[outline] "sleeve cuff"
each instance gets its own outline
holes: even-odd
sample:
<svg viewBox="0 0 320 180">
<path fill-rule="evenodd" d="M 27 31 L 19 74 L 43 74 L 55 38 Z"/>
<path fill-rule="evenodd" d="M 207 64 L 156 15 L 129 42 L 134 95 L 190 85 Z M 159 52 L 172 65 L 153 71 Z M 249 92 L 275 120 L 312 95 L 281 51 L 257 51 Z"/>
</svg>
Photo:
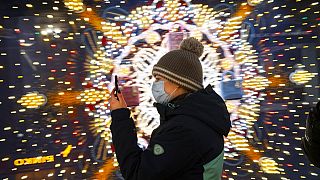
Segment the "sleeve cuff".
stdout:
<svg viewBox="0 0 320 180">
<path fill-rule="evenodd" d="M 113 121 L 122 121 L 130 118 L 130 110 L 127 108 L 120 108 L 122 109 L 118 109 L 111 111 L 112 122 Z"/>
</svg>

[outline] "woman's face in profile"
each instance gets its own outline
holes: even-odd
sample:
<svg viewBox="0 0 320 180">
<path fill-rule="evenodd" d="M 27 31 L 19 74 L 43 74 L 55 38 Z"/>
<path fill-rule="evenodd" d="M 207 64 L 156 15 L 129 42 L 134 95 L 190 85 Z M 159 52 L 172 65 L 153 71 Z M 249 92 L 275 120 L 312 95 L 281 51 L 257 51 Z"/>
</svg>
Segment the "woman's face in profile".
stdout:
<svg viewBox="0 0 320 180">
<path fill-rule="evenodd" d="M 164 81 L 164 89 L 167 94 L 171 94 L 178 86 L 162 77 L 158 75 L 154 76 L 155 80 L 153 81 L 157 82 L 160 81 Z"/>
</svg>

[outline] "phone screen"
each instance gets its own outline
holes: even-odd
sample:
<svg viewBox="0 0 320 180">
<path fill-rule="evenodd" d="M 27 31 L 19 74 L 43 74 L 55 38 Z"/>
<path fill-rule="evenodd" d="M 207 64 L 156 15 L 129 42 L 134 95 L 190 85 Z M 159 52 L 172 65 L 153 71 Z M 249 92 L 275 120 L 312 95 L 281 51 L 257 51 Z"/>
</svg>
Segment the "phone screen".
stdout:
<svg viewBox="0 0 320 180">
<path fill-rule="evenodd" d="M 118 96 L 119 89 L 118 82 L 118 78 L 116 74 L 115 76 L 115 96 L 119 101 Z"/>
</svg>

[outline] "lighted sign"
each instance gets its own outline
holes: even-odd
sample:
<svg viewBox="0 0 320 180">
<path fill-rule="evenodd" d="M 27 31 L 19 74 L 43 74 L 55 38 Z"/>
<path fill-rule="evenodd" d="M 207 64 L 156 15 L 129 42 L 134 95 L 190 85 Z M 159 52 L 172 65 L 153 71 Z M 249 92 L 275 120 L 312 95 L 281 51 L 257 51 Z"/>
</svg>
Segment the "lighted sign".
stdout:
<svg viewBox="0 0 320 180">
<path fill-rule="evenodd" d="M 40 164 L 50 162 L 54 162 L 54 155 L 49 155 L 51 156 L 43 156 L 30 158 L 18 159 L 17 158 L 14 162 L 15 167 L 16 166 L 28 165 L 35 164 Z"/>
<path fill-rule="evenodd" d="M 43 156 L 28 158 L 21 159 L 17 159 L 14 161 L 14 165 L 17 166 L 29 165 L 36 164 L 40 164 L 45 163 L 54 162 L 54 155 L 51 155 L 47 156 Z M 60 153 L 63 157 L 67 157 L 71 151 L 72 150 L 72 146 L 70 145 L 68 145 L 65 150 Z"/>
<path fill-rule="evenodd" d="M 63 157 L 67 157 L 71 151 L 72 150 L 72 146 L 70 145 L 68 145 L 66 149 L 63 151 L 61 153 Z"/>
</svg>

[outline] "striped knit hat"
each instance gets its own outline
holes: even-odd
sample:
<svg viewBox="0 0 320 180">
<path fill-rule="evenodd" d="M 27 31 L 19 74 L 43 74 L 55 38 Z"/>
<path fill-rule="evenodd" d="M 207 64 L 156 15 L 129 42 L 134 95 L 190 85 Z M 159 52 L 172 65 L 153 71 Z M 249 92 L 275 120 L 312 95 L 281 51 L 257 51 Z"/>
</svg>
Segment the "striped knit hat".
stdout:
<svg viewBox="0 0 320 180">
<path fill-rule="evenodd" d="M 201 64 L 198 58 L 202 55 L 204 47 L 197 39 L 191 37 L 182 41 L 179 49 L 170 51 L 160 58 L 158 62 L 153 68 L 152 72 L 153 76 L 158 75 L 176 84 L 180 85 L 184 88 L 191 91 L 196 91 L 203 88 L 203 72 Z"/>
</svg>

